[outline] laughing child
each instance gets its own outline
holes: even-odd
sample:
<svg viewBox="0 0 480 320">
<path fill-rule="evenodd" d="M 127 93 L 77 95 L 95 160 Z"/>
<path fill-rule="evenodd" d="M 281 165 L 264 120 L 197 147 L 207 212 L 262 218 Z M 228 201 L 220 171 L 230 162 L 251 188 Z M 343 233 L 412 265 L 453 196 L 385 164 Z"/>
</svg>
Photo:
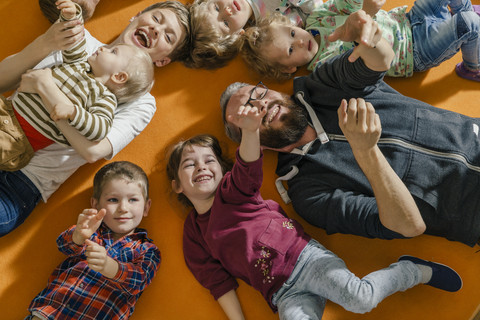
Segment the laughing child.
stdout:
<svg viewBox="0 0 480 320">
<path fill-rule="evenodd" d="M 480 25 L 479 6 L 472 6 L 469 0 L 464 1 L 460 0 L 417 0 L 408 14 L 405 6 L 386 11 L 371 12 L 383 35 L 396 54 L 391 67 L 387 72 L 388 77 L 409 77 L 415 72 L 427 70 L 452 57 L 460 50 L 464 60 L 455 67 L 456 73 L 462 78 L 480 82 Z M 346 11 L 345 0 L 329 0 L 310 14 L 304 31 L 280 16 L 272 16 L 258 22 L 256 26 L 247 29 L 241 49 L 244 60 L 255 71 L 278 80 L 288 79 L 300 67 L 306 65 L 310 71 L 327 59 L 345 52 L 355 47 L 355 42 L 341 42 L 335 30 L 342 26 L 351 14 L 358 12 L 361 6 L 353 7 Z"/>
<path fill-rule="evenodd" d="M 66 260 L 55 269 L 48 281 L 47 287 L 34 298 L 29 307 L 30 315 L 24 320 L 67 319 L 128 319 L 134 311 L 136 302 L 146 287 L 150 284 L 160 265 L 160 251 L 147 236 L 146 230 L 137 227 L 148 214 L 150 206 L 148 178 L 143 170 L 135 164 L 125 161 L 108 163 L 98 171 L 94 178 L 93 195 L 91 199 L 91 209 L 86 209 L 78 216 L 77 223 L 61 234 L 57 240 L 58 249 L 67 256 Z"/>
<path fill-rule="evenodd" d="M 269 0 L 195 0 L 190 8 L 192 35 L 192 46 L 190 58 L 186 65 L 193 68 L 199 68 L 214 69 L 222 67 L 237 55 L 240 42 L 240 36 L 244 31 L 244 26 L 255 25 L 256 21 L 273 13 L 278 12 L 286 16 L 296 25 L 303 27 L 308 16 L 315 8 L 321 4 L 322 0 L 283 0 L 279 1 Z"/>
<path fill-rule="evenodd" d="M 174 145 L 168 158 L 167 173 L 174 192 L 178 194 L 178 199 L 192 209 L 186 219 L 184 226 L 183 245 L 186 264 L 200 284 L 207 288 L 218 302 L 229 319 L 245 319 L 235 290 L 239 286 L 235 278 L 240 278 L 261 293 L 273 311 L 278 311 L 281 319 L 321 319 L 327 298 L 351 312 L 367 313 L 386 297 L 398 291 L 404 291 L 422 282 L 447 291 L 458 291 L 462 284 L 459 276 L 448 267 L 409 256 L 404 256 L 387 268 L 371 273 L 361 280 L 349 271 L 343 261 L 305 233 L 299 223 L 287 217 L 281 207 L 273 200 L 264 200 L 259 191 L 263 180 L 262 167 L 263 157 L 260 147 L 259 129 L 267 109 L 260 111 L 255 107 L 245 106 L 228 119 L 241 129 L 241 141 L 233 168 L 230 161 L 223 156 L 218 140 L 210 135 L 200 135 Z"/>
</svg>

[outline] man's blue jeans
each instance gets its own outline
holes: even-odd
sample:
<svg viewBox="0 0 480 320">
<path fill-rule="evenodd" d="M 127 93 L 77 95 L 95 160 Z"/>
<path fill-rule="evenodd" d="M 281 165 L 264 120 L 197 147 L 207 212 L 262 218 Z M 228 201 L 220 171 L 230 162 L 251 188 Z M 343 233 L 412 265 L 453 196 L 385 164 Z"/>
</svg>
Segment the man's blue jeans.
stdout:
<svg viewBox="0 0 480 320">
<path fill-rule="evenodd" d="M 475 70 L 480 69 L 480 42 L 479 38 L 480 30 L 480 16 L 473 12 L 472 6 L 470 0 L 417 0 L 407 15 L 412 26 L 414 65 L 414 71 L 424 71 L 438 65 L 442 62 L 449 59 L 461 49 L 463 61 L 467 68 Z M 449 11 L 447 6 L 451 7 Z"/>
<path fill-rule="evenodd" d="M 20 171 L 9 172 L 5 171 L 0 171 L 0 236 L 4 236 L 16 228 L 27 218 L 41 199 L 41 194 L 32 182 Z"/>
</svg>

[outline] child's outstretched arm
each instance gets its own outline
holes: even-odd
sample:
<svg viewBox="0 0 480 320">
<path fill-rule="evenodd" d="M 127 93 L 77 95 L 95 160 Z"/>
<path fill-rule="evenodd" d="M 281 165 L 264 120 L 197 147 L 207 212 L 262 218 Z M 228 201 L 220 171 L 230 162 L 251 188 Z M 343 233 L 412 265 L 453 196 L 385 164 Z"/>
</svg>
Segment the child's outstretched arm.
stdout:
<svg viewBox="0 0 480 320">
<path fill-rule="evenodd" d="M 334 31 L 327 39 L 332 42 L 338 40 L 351 42 L 354 41 L 360 44 L 353 50 L 348 61 L 353 62 L 359 58 L 361 58 L 367 67 L 374 71 L 385 71 L 389 69 L 394 56 L 394 52 L 386 40 L 382 38 L 382 33 L 378 26 L 377 22 L 373 20 L 371 16 L 367 15 L 363 9 L 349 15 L 345 23 Z"/>
<path fill-rule="evenodd" d="M 237 114 L 228 116 L 228 120 L 241 129 L 242 137 L 239 149 L 239 156 L 246 162 L 253 162 L 260 158 L 260 144 L 259 129 L 262 123 L 263 118 L 267 112 L 267 108 L 263 107 L 260 111 L 257 107 L 247 106 L 241 106 L 238 111 Z"/>
</svg>

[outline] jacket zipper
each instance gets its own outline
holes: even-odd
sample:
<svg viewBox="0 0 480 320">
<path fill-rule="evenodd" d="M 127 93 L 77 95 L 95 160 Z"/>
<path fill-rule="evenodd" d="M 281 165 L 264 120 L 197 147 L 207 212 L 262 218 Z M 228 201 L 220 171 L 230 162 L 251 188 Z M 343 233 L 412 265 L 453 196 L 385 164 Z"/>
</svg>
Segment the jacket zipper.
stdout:
<svg viewBox="0 0 480 320">
<path fill-rule="evenodd" d="M 462 162 L 466 167 L 476 172 L 480 172 L 480 167 L 470 164 L 465 157 L 459 154 L 453 153 L 441 152 L 432 150 L 412 144 L 403 140 L 398 139 L 394 138 L 380 138 L 377 144 L 391 144 L 399 146 L 426 154 L 439 157 L 455 160 Z M 331 134 L 327 134 L 330 140 L 334 140 L 348 142 L 344 135 Z"/>
</svg>

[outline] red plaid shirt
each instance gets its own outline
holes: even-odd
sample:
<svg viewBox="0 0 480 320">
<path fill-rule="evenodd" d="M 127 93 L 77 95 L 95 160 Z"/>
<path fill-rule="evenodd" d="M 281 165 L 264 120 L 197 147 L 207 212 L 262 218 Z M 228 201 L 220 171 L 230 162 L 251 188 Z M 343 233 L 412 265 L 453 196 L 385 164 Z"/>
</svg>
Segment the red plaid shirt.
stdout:
<svg viewBox="0 0 480 320">
<path fill-rule="evenodd" d="M 134 311 L 135 303 L 145 288 L 150 284 L 160 265 L 160 251 L 147 236 L 146 230 L 137 228 L 136 233 L 124 237 L 114 242 L 112 232 L 103 224 L 91 239 L 106 248 L 108 255 L 117 261 L 120 267 L 114 278 L 110 279 L 88 267 L 85 254 L 85 246 L 78 246 L 73 242 L 72 237 L 75 225 L 57 237 L 57 243 L 60 251 L 69 257 L 57 267 L 49 278 L 47 286 L 32 302 L 29 307 L 29 312 L 35 312 L 49 319 L 89 319 L 93 320 L 108 319 L 128 319 Z"/>
</svg>

